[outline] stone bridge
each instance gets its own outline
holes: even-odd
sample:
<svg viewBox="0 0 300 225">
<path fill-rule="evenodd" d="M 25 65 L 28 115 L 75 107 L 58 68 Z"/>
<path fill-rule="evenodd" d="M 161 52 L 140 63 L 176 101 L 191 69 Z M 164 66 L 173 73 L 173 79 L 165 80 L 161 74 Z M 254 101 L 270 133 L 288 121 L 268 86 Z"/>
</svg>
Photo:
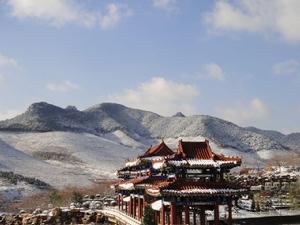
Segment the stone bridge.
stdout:
<svg viewBox="0 0 300 225">
<path fill-rule="evenodd" d="M 104 214 L 103 215 L 107 218 L 108 222 L 119 225 L 141 225 L 141 221 L 135 219 L 131 217 L 123 212 L 122 212 L 117 209 L 109 207 L 107 207 L 99 211 Z"/>
</svg>

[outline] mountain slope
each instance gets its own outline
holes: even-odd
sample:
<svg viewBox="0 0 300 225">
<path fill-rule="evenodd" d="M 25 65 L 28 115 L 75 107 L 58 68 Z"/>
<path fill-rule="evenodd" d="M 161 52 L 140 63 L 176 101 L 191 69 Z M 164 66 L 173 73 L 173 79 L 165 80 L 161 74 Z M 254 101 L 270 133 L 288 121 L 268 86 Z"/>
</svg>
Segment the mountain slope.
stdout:
<svg viewBox="0 0 300 225">
<path fill-rule="evenodd" d="M 172 138 L 189 136 L 190 137 L 203 136 L 213 141 L 221 147 L 230 147 L 244 152 L 253 151 L 284 151 L 298 149 L 300 145 L 295 137 L 288 137 L 276 131 L 265 131 L 254 128 L 244 128 L 227 121 L 206 115 L 164 117 L 152 112 L 129 108 L 119 104 L 109 103 L 105 103 L 80 111 L 73 107 L 61 108 L 45 103 L 35 103 L 24 113 L 12 119 L 0 122 L 0 130 L 7 131 L 34 131 L 38 132 L 53 131 L 65 131 L 90 133 L 99 136 L 110 134 L 114 132 L 120 131 L 136 142 L 148 145 L 150 139 L 173 137 Z"/>
</svg>

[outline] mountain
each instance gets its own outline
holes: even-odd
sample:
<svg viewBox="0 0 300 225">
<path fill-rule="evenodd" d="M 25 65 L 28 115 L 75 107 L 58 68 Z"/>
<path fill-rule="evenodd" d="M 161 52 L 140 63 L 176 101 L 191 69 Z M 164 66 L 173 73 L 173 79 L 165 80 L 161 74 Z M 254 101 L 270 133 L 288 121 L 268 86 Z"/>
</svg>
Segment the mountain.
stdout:
<svg viewBox="0 0 300 225">
<path fill-rule="evenodd" d="M 254 151 L 269 150 L 273 151 L 297 149 L 300 145 L 297 141 L 297 134 L 288 137 L 276 131 L 266 131 L 251 127 L 246 128 L 240 127 L 230 122 L 214 117 L 206 115 L 184 116 L 181 113 L 171 117 L 164 117 L 152 112 L 129 108 L 119 104 L 109 103 L 105 103 L 80 111 L 73 107 L 68 107 L 64 109 L 47 103 L 42 102 L 31 105 L 26 112 L 12 119 L 0 122 L 0 130 L 5 131 L 41 132 L 56 131 L 84 132 L 100 136 L 119 130 L 123 132 L 135 141 L 147 144 L 147 140 L 152 139 L 174 137 L 191 137 L 202 136 L 209 139 L 222 147 L 230 147 L 242 151 Z"/>
<path fill-rule="evenodd" d="M 300 133 L 285 135 L 276 131 L 267 131 L 252 127 L 241 127 L 235 124 L 212 116 L 204 115 L 185 116 L 180 112 L 171 117 L 165 117 L 152 112 L 136 109 L 113 103 L 105 103 L 94 106 L 82 111 L 73 106 L 62 108 L 43 102 L 32 104 L 24 113 L 11 119 L 0 122 L 0 171 L 10 171 L 28 177 L 34 177 L 55 187 L 61 187 L 65 185 L 86 185 L 94 183 L 98 179 L 114 177 L 114 171 L 122 166 L 126 159 L 135 157 L 140 154 L 152 144 L 156 143 L 163 138 L 168 145 L 175 150 L 179 139 L 197 141 L 205 139 L 209 139 L 214 151 L 232 155 L 240 155 L 243 159 L 244 165 L 256 166 L 276 154 L 298 154 L 300 147 Z"/>
</svg>

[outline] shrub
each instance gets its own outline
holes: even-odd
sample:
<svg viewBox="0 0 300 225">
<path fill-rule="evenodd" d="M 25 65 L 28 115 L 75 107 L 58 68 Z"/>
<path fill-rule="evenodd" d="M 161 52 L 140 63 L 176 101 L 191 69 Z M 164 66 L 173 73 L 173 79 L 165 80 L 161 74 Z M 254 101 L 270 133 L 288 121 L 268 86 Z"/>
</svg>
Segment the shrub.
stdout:
<svg viewBox="0 0 300 225">
<path fill-rule="evenodd" d="M 150 205 L 148 205 L 145 207 L 143 221 L 142 220 L 142 225 L 155 225 L 154 217 L 154 213 Z"/>
</svg>

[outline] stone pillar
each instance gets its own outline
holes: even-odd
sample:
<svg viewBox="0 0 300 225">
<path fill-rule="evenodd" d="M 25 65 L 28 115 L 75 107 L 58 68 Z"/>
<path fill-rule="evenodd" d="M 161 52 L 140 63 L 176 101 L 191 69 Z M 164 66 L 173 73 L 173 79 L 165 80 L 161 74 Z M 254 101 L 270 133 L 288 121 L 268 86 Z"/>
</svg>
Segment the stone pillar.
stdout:
<svg viewBox="0 0 300 225">
<path fill-rule="evenodd" d="M 134 219 L 136 216 L 136 198 L 137 197 L 133 196 L 133 212 L 132 212 Z"/>
<path fill-rule="evenodd" d="M 161 225 L 165 225 L 165 207 L 162 203 L 162 206 L 160 210 L 160 223 Z"/>
<path fill-rule="evenodd" d="M 228 225 L 232 225 L 232 201 L 231 198 L 228 202 L 228 220 L 227 221 Z"/>
<path fill-rule="evenodd" d="M 214 224 L 216 225 L 220 225 L 219 210 L 219 205 L 217 204 L 215 205 L 214 214 Z"/>
<path fill-rule="evenodd" d="M 205 225 L 206 217 L 205 213 L 205 209 L 203 208 L 201 208 L 200 213 L 200 225 Z"/>
<path fill-rule="evenodd" d="M 185 206 L 184 208 L 185 220 L 185 224 L 190 224 L 190 217 L 189 210 L 189 206 Z"/>
<path fill-rule="evenodd" d="M 176 219 L 176 207 L 173 202 L 170 207 L 170 225 L 174 225 L 177 224 Z"/>
</svg>

